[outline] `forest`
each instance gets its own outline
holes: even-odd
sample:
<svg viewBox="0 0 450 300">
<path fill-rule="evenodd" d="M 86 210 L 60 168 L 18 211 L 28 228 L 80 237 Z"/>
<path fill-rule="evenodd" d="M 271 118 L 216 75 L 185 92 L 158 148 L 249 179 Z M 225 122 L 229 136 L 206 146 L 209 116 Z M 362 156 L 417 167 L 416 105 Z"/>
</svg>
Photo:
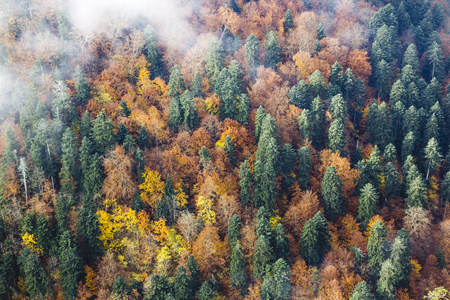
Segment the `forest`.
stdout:
<svg viewBox="0 0 450 300">
<path fill-rule="evenodd" d="M 224 300 L 229 299 L 405 300 L 410 299 L 450 299 L 450 17 L 449 0 L 65 0 L 0 0 L 0 299 Z"/>
</svg>

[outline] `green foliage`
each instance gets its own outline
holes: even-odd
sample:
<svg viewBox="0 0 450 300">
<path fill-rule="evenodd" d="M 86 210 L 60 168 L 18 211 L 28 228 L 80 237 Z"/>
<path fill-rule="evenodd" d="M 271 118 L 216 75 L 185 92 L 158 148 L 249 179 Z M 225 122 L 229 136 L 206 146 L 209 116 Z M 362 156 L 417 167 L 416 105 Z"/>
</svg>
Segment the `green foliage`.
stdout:
<svg viewBox="0 0 450 300">
<path fill-rule="evenodd" d="M 245 271 L 246 262 L 239 242 L 238 240 L 232 248 L 230 267 L 230 285 L 235 288 L 241 290 L 241 293 L 244 293 L 247 286 L 247 280 L 246 276 Z"/>
<path fill-rule="evenodd" d="M 180 300 L 186 300 L 193 299 L 194 294 L 193 287 L 191 284 L 191 280 L 189 275 L 187 275 L 187 272 L 184 266 L 179 266 L 176 272 L 176 275 L 173 282 L 173 294 L 175 299 Z"/>
<path fill-rule="evenodd" d="M 323 260 L 325 256 L 325 251 L 331 249 L 330 240 L 329 228 L 327 223 L 324 217 L 320 211 L 315 214 L 315 216 L 306 222 L 302 230 L 301 237 L 300 249 L 300 253 L 303 259 L 310 265 L 318 266 Z"/>
<path fill-rule="evenodd" d="M 271 247 L 269 238 L 263 234 L 258 237 L 255 244 L 253 258 L 253 276 L 256 280 L 264 277 L 266 270 L 270 265 L 273 261 L 274 256 L 272 247 Z"/>
<path fill-rule="evenodd" d="M 168 280 L 165 275 L 161 275 L 155 274 L 150 277 L 151 286 L 145 298 L 146 299 L 151 300 L 149 299 L 156 300 L 166 300 L 170 293 L 171 296 L 172 294 L 172 285 Z"/>
<path fill-rule="evenodd" d="M 86 104 L 90 97 L 90 92 L 91 90 L 87 82 L 86 76 L 82 69 L 78 64 L 74 69 L 74 73 L 73 77 L 75 84 L 76 94 L 75 99 L 77 103 L 83 106 Z"/>
<path fill-rule="evenodd" d="M 360 195 L 358 209 L 358 214 L 357 219 L 363 224 L 368 224 L 369 220 L 377 213 L 378 209 L 377 203 L 379 196 L 377 191 L 371 183 L 367 183 L 360 191 Z"/>
<path fill-rule="evenodd" d="M 110 119 L 106 117 L 104 110 L 102 110 L 93 121 L 92 137 L 95 151 L 99 153 L 99 154 L 103 154 L 112 147 L 115 139 L 113 133 L 113 128 L 114 126 Z"/>
<path fill-rule="evenodd" d="M 375 300 L 375 296 L 371 293 L 371 289 L 369 284 L 368 284 L 364 281 L 362 281 L 358 283 L 353 290 L 350 300 L 358 300 L 362 299 L 367 300 Z"/>
<path fill-rule="evenodd" d="M 149 63 L 150 79 L 154 79 L 157 77 L 163 78 L 165 75 L 165 67 L 162 58 L 162 54 L 159 47 L 156 42 L 154 30 L 148 25 L 144 30 L 145 48 L 144 53 Z"/>
<path fill-rule="evenodd" d="M 288 9 L 285 14 L 284 20 L 283 23 L 284 31 L 287 32 L 292 28 L 294 27 L 294 23 L 292 17 L 291 11 Z"/>
<path fill-rule="evenodd" d="M 342 193 L 342 184 L 338 174 L 335 167 L 331 166 L 327 168 L 321 185 L 322 187 L 322 199 L 324 206 L 325 214 L 329 220 L 335 220 L 337 217 L 337 215 L 343 213 L 344 197 Z"/>
<path fill-rule="evenodd" d="M 271 31 L 267 34 L 264 47 L 265 49 L 265 66 L 272 69 L 276 70 L 276 66 L 281 60 L 281 49 L 279 45 L 279 42 L 275 34 L 275 32 Z"/>
<path fill-rule="evenodd" d="M 266 300 L 272 299 L 281 300 L 285 300 L 290 299 L 290 296 L 292 288 L 290 281 L 291 273 L 290 275 L 289 265 L 281 257 L 272 265 L 271 272 L 266 275 L 261 286 L 261 299 Z"/>
<path fill-rule="evenodd" d="M 218 282 L 217 281 L 214 277 L 209 278 L 203 282 L 199 290 L 196 294 L 196 298 L 200 300 L 210 300 L 214 298 L 217 294 L 217 290 L 218 291 L 220 287 Z"/>
<path fill-rule="evenodd" d="M 229 220 L 228 229 L 228 242 L 231 250 L 232 249 L 233 249 L 235 243 L 240 239 L 241 219 L 238 215 L 234 214 L 230 221 Z"/>
<path fill-rule="evenodd" d="M 21 253 L 18 261 L 20 266 L 21 273 L 24 278 L 27 287 L 27 291 L 31 299 L 43 299 L 47 297 L 50 293 L 50 288 L 49 279 L 39 259 L 35 253 L 30 251 L 28 248 L 24 248 Z"/>
<path fill-rule="evenodd" d="M 310 179 L 309 172 L 312 166 L 312 164 L 310 152 L 308 148 L 307 147 L 303 147 L 299 149 L 298 154 L 299 169 L 298 174 L 298 179 L 300 186 L 301 190 L 306 190 L 308 187 Z"/>
<path fill-rule="evenodd" d="M 246 160 L 240 164 L 239 173 L 240 182 L 239 180 L 240 190 L 240 196 L 241 204 L 244 208 L 245 207 L 251 198 L 252 176 L 250 167 L 248 165 L 248 161 Z"/>
<path fill-rule="evenodd" d="M 250 34 L 247 39 L 245 45 L 245 57 L 248 64 L 250 68 L 250 73 L 254 78 L 256 75 L 256 69 L 259 65 L 260 57 L 260 47 L 261 49 L 260 43 L 256 36 L 254 34 Z"/>
<path fill-rule="evenodd" d="M 386 241 L 387 229 L 381 221 L 377 221 L 372 224 L 372 228 L 370 231 L 370 236 L 368 240 L 367 251 L 368 262 L 371 270 L 372 279 L 376 280 L 379 278 L 382 265 L 388 257 L 389 250 L 389 246 L 387 240 Z"/>
<path fill-rule="evenodd" d="M 59 246 L 59 265 L 61 273 L 61 286 L 63 294 L 66 299 L 75 299 L 77 296 L 77 289 L 78 283 L 81 279 L 82 275 L 82 268 L 83 264 L 80 256 L 78 247 L 73 236 L 69 231 L 65 231 L 60 237 Z"/>
</svg>

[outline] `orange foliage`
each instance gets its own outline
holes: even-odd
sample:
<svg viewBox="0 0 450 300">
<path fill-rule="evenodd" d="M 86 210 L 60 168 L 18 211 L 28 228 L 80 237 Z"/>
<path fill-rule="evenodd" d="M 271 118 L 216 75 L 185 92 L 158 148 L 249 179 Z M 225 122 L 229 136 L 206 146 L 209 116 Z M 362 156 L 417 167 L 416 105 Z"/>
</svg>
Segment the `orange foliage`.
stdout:
<svg viewBox="0 0 450 300">
<path fill-rule="evenodd" d="M 352 69 L 353 72 L 356 78 L 361 78 L 366 84 L 368 83 L 368 79 L 371 74 L 372 69 L 371 65 L 369 61 L 369 57 L 366 51 L 362 51 L 357 49 L 350 51 L 348 58 L 348 63 L 347 67 L 351 69 Z"/>
<path fill-rule="evenodd" d="M 220 240 L 218 233 L 218 229 L 212 225 L 208 224 L 200 233 L 194 243 L 192 248 L 192 252 L 199 266 L 202 273 L 205 277 L 209 275 L 216 275 L 222 271 L 225 263 L 225 250 L 226 246 L 225 243 Z"/>
</svg>

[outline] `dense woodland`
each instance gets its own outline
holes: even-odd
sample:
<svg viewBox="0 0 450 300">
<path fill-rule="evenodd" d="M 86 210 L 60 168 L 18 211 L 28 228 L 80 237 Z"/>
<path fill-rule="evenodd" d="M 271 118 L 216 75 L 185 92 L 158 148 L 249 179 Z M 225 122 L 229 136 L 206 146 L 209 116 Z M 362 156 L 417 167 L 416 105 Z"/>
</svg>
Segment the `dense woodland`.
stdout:
<svg viewBox="0 0 450 300">
<path fill-rule="evenodd" d="M 450 299 L 450 150 L 450 35 L 449 2 L 442 0 L 255 0 L 182 0 L 166 1 L 187 11 L 175 18 L 188 26 L 168 28 L 168 24 L 142 14 L 102 16 L 90 31 L 80 29 L 66 0 L 0 0 L 0 160 L 0 299 L 352 299 Z"/>
</svg>

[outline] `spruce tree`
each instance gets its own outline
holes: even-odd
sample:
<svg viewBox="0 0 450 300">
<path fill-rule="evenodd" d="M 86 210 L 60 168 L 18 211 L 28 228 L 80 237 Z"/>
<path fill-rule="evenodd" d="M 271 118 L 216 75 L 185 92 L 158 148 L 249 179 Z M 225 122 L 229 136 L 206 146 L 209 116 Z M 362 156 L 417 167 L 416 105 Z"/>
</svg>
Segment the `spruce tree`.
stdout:
<svg viewBox="0 0 450 300">
<path fill-rule="evenodd" d="M 424 150 L 427 163 L 427 171 L 426 180 L 428 180 L 430 172 L 430 171 L 433 172 L 437 166 L 441 163 L 442 159 L 442 156 L 440 152 L 440 148 L 435 138 L 434 137 L 429 140 L 427 145 Z"/>
<path fill-rule="evenodd" d="M 247 286 L 247 281 L 245 271 L 246 262 L 239 242 L 238 240 L 232 248 L 230 267 L 230 284 L 233 288 L 240 289 L 242 294 Z"/>
<path fill-rule="evenodd" d="M 288 237 L 285 234 L 285 229 L 283 225 L 282 224 L 278 224 L 275 230 L 275 246 L 274 253 L 276 257 L 276 258 L 280 259 L 281 258 L 286 262 L 289 264 L 290 260 L 289 241 Z"/>
<path fill-rule="evenodd" d="M 332 151 L 335 152 L 339 151 L 341 154 L 345 155 L 345 153 L 344 149 L 347 144 L 343 121 L 340 119 L 335 119 L 331 124 L 328 132 L 329 146 Z"/>
<path fill-rule="evenodd" d="M 190 285 L 192 286 L 194 294 L 196 292 L 197 292 L 200 287 L 201 283 L 199 278 L 200 274 L 199 267 L 193 255 L 190 255 L 187 262 L 187 267 L 189 271 L 190 277 Z"/>
<path fill-rule="evenodd" d="M 248 116 L 250 112 L 250 105 L 248 96 L 243 93 L 239 95 L 238 107 L 237 108 L 236 120 L 240 123 L 244 125 L 248 125 Z"/>
<path fill-rule="evenodd" d="M 141 150 L 148 149 L 150 146 L 150 136 L 145 126 L 143 125 L 142 125 L 138 134 L 138 144 L 141 149 Z"/>
<path fill-rule="evenodd" d="M 129 132 L 126 126 L 121 122 L 118 127 L 116 134 L 116 139 L 118 144 L 123 145 L 124 141 L 126 137 L 129 133 Z"/>
<path fill-rule="evenodd" d="M 39 259 L 35 253 L 30 251 L 28 248 L 22 250 L 18 261 L 20 266 L 20 272 L 24 279 L 30 299 L 45 299 L 49 295 L 51 291 L 48 277 Z"/>
<path fill-rule="evenodd" d="M 392 199 L 398 196 L 400 192 L 401 184 L 400 179 L 400 175 L 397 170 L 397 169 L 392 162 L 388 162 L 384 167 L 385 183 L 385 199 Z"/>
<path fill-rule="evenodd" d="M 337 215 L 343 213 L 344 198 L 342 192 L 342 184 L 338 174 L 334 166 L 329 166 L 326 171 L 321 185 L 322 187 L 322 198 L 324 206 L 325 214 L 329 220 L 334 221 L 337 217 Z"/>
<path fill-rule="evenodd" d="M 267 34 L 264 47 L 265 49 L 265 66 L 272 69 L 276 70 L 276 66 L 281 60 L 281 49 L 279 45 L 279 42 L 275 34 L 275 32 L 271 31 Z"/>
<path fill-rule="evenodd" d="M 181 97 L 180 100 L 182 107 L 184 119 L 184 121 L 183 121 L 190 130 L 194 129 L 197 127 L 198 123 L 198 110 L 195 106 L 191 92 L 187 90 L 184 93 Z"/>
<path fill-rule="evenodd" d="M 288 9 L 285 14 L 284 20 L 283 23 L 284 31 L 287 32 L 292 28 L 294 27 L 294 23 L 292 17 L 291 11 Z"/>
<path fill-rule="evenodd" d="M 303 147 L 299 149 L 298 154 L 299 168 L 298 175 L 298 179 L 300 186 L 301 190 L 306 190 L 308 187 L 310 179 L 309 172 L 312 166 L 312 163 L 309 149 L 307 147 Z"/>
<path fill-rule="evenodd" d="M 259 65 L 260 55 L 260 47 L 261 49 L 260 43 L 256 36 L 254 34 L 250 34 L 247 39 L 245 44 L 245 48 L 246 52 L 245 54 L 246 60 L 250 68 L 249 72 L 253 78 L 256 76 L 256 69 Z"/>
<path fill-rule="evenodd" d="M 448 171 L 445 175 L 441 185 L 441 195 L 444 199 L 445 201 L 450 202 L 450 171 Z"/>
<path fill-rule="evenodd" d="M 273 250 L 270 244 L 269 238 L 265 235 L 260 235 L 256 241 L 254 250 L 253 261 L 253 278 L 258 279 L 264 277 L 267 267 L 272 263 L 273 259 Z"/>
<path fill-rule="evenodd" d="M 92 138 L 94 143 L 94 147 L 95 151 L 101 155 L 105 153 L 109 150 L 114 143 L 113 126 L 114 126 L 110 119 L 106 117 L 104 110 L 102 110 L 97 116 L 93 122 Z"/>
<path fill-rule="evenodd" d="M 61 272 L 61 286 L 63 294 L 66 299 L 75 299 L 77 296 L 77 289 L 78 283 L 81 279 L 82 275 L 82 268 L 83 264 L 79 253 L 78 246 L 75 241 L 75 240 L 69 231 L 65 231 L 60 237 L 59 248 L 59 265 Z"/>
<path fill-rule="evenodd" d="M 190 278 L 187 274 L 187 269 L 183 266 L 179 266 L 176 272 L 176 276 L 174 277 L 173 284 L 173 295 L 176 300 L 189 300 L 193 299 L 194 295 L 193 287 L 191 284 Z"/>
<path fill-rule="evenodd" d="M 92 123 L 90 111 L 86 110 L 81 120 L 80 125 L 80 129 L 79 133 L 81 138 L 83 139 L 85 137 L 90 137 L 92 132 Z"/>
<path fill-rule="evenodd" d="M 375 300 L 375 298 L 371 291 L 370 285 L 369 285 L 364 281 L 362 281 L 358 283 L 353 290 L 350 300 L 360 300 L 362 299 L 367 300 Z"/>
<path fill-rule="evenodd" d="M 162 54 L 159 47 L 156 42 L 154 30 L 148 25 L 144 30 L 145 48 L 144 53 L 149 63 L 150 79 L 154 79 L 157 77 L 165 78 L 165 69 L 162 57 Z"/>
<path fill-rule="evenodd" d="M 266 275 L 261 286 L 261 299 L 266 300 L 276 299 L 277 300 L 285 300 L 290 299 L 290 296 L 292 288 L 290 281 L 291 274 L 289 269 L 289 265 L 282 259 L 280 258 L 273 264 L 271 272 Z"/>
<path fill-rule="evenodd" d="M 370 235 L 368 241 L 367 251 L 368 262 L 371 269 L 371 274 L 373 279 L 376 280 L 379 278 L 381 267 L 383 263 L 388 257 L 389 250 L 389 246 L 387 240 L 386 241 L 387 229 L 381 221 L 377 221 L 372 224 L 372 228 L 370 231 Z"/>
<path fill-rule="evenodd" d="M 199 300 L 210 300 L 216 297 L 217 296 L 217 292 L 220 288 L 219 284 L 215 278 L 211 276 L 211 277 L 204 281 L 201 286 L 199 290 L 196 294 L 196 298 Z"/>
<path fill-rule="evenodd" d="M 239 183 L 240 187 L 240 195 L 241 203 L 242 207 L 245 207 L 251 198 L 252 176 L 250 167 L 248 165 L 248 161 L 246 160 L 240 165 L 239 172 L 239 177 L 240 179 Z"/>
<path fill-rule="evenodd" d="M 170 77 L 168 84 L 169 90 L 167 94 L 171 97 L 176 97 L 181 95 L 186 89 L 185 83 L 181 71 L 180 66 L 176 65 L 172 67 Z"/>
<path fill-rule="evenodd" d="M 206 56 L 205 64 L 206 76 L 209 77 L 214 74 L 219 72 L 224 68 L 225 58 L 225 53 L 222 47 L 217 39 L 215 38 L 210 42 Z"/>
<path fill-rule="evenodd" d="M 61 171 L 59 175 L 61 182 L 61 191 L 69 193 L 73 193 L 76 188 L 78 177 L 78 166 L 77 162 L 78 156 L 78 148 L 76 136 L 70 128 L 67 128 L 64 133 L 62 139 L 62 148 L 61 165 L 62 163 Z"/>
<path fill-rule="evenodd" d="M 358 209 L 358 221 L 363 224 L 368 224 L 369 220 L 377 213 L 378 209 L 377 203 L 379 195 L 376 189 L 371 183 L 367 183 L 360 191 L 360 195 Z"/>
<path fill-rule="evenodd" d="M 410 65 L 416 74 L 420 73 L 419 72 L 419 67 L 420 65 L 418 57 L 418 53 L 417 48 L 415 44 L 409 44 L 403 55 L 402 66 L 402 68 L 406 66 L 406 65 Z"/>
<path fill-rule="evenodd" d="M 255 119 L 255 135 L 256 141 L 259 141 L 259 139 L 261 132 L 263 120 L 264 120 L 266 116 L 265 109 L 261 106 L 257 109 Z"/>
<path fill-rule="evenodd" d="M 196 71 L 194 75 L 194 76 L 191 87 L 190 88 L 192 95 L 195 99 L 195 97 L 197 98 L 202 96 L 202 79 L 200 76 L 198 71 Z"/>
<path fill-rule="evenodd" d="M 148 300 L 164 300 L 168 299 L 169 295 L 172 296 L 172 284 L 170 283 L 165 275 L 163 275 L 155 274 L 150 277 L 151 286 L 147 293 L 146 297 L 143 299 Z"/>
<path fill-rule="evenodd" d="M 118 276 L 116 279 L 112 288 L 111 298 L 121 300 L 127 300 L 131 292 L 130 288 L 127 283 L 123 280 L 121 276 Z"/>
<path fill-rule="evenodd" d="M 124 116 L 128 118 L 131 114 L 131 112 L 129 108 L 128 107 L 127 103 L 123 100 L 120 102 L 120 106 L 123 112 Z"/>
<path fill-rule="evenodd" d="M 234 214 L 229 222 L 228 227 L 228 242 L 231 250 L 232 249 L 233 249 L 235 243 L 240 239 L 241 219 L 238 215 Z"/>
<path fill-rule="evenodd" d="M 391 260 L 387 260 L 382 263 L 380 273 L 380 277 L 377 282 L 376 293 L 378 298 L 380 299 L 393 300 L 397 299 L 394 293 L 395 287 L 395 268 Z"/>
<path fill-rule="evenodd" d="M 320 264 L 323 260 L 325 256 L 325 251 L 330 250 L 331 246 L 329 241 L 330 239 L 329 228 L 327 223 L 324 217 L 320 211 L 315 215 L 315 216 L 306 222 L 302 230 L 301 236 L 300 251 L 301 256 L 305 260 L 307 264 L 316 266 Z"/>
<path fill-rule="evenodd" d="M 408 184 L 407 190 L 406 193 L 407 195 L 406 202 L 409 208 L 418 206 L 427 209 L 428 207 L 427 191 L 426 186 L 421 176 L 419 175 L 412 179 Z"/>
<path fill-rule="evenodd" d="M 83 71 L 81 67 L 77 65 L 74 70 L 74 72 L 73 79 L 75 84 L 76 94 L 75 99 L 78 104 L 83 106 L 86 104 L 90 97 L 90 92 L 91 90 L 87 82 L 86 76 Z"/>
</svg>

